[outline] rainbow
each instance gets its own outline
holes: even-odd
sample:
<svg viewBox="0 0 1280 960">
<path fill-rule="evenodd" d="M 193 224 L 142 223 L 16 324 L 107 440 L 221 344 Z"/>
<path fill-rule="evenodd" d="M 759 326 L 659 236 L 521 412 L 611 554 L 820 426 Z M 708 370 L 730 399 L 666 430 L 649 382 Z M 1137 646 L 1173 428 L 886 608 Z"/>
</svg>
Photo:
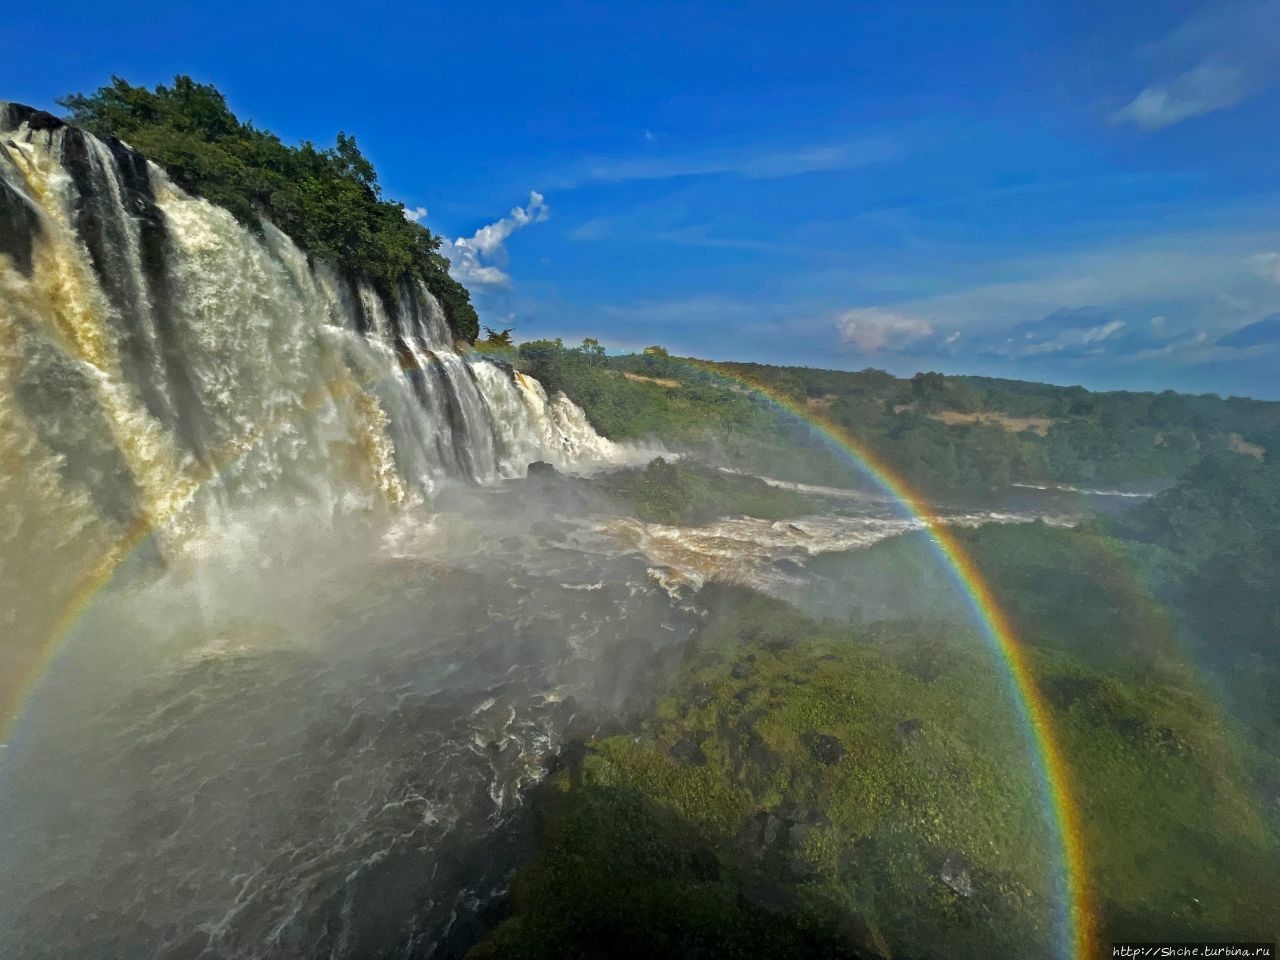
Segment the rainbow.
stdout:
<svg viewBox="0 0 1280 960">
<path fill-rule="evenodd" d="M 191 504 L 197 493 L 250 453 L 277 431 L 289 424 L 292 417 L 311 411 L 325 403 L 346 399 L 385 380 L 383 376 L 358 382 L 352 375 L 324 383 L 305 394 L 296 408 L 273 418 L 247 435 L 231 441 L 205 461 L 192 468 L 184 477 L 191 484 L 191 495 L 176 508 L 163 515 L 142 515 L 126 527 L 103 555 L 82 574 L 47 632 L 46 640 L 29 660 L 19 667 L 21 674 L 11 686 L 7 703 L 0 698 L 0 745 L 11 736 L 43 678 L 52 666 L 63 646 L 94 600 L 112 581 L 124 562 Z M 397 356 L 397 366 L 406 374 L 416 368 L 409 358 Z"/>
<path fill-rule="evenodd" d="M 1069 960 L 1085 960 L 1094 954 L 1094 918 L 1087 893 L 1087 867 L 1082 826 L 1070 789 L 1070 772 L 1054 733 L 1048 707 L 1036 684 L 1031 668 L 1006 616 L 978 568 L 952 528 L 921 497 L 880 458 L 841 427 L 775 389 L 744 376 L 729 374 L 716 364 L 672 358 L 714 378 L 743 389 L 815 431 L 825 444 L 857 469 L 924 526 L 933 549 L 963 595 L 984 636 L 1002 663 L 1028 738 L 1032 760 L 1045 797 L 1047 818 L 1062 859 L 1055 881 L 1059 905 L 1058 922 L 1062 955 Z"/>
<path fill-rule="evenodd" d="M 1086 960 L 1094 954 L 1095 935 L 1094 918 L 1087 893 L 1087 867 L 1080 817 L 1069 788 L 1070 773 L 1054 733 L 1048 708 L 1035 683 L 1034 675 L 1006 617 L 970 555 L 953 531 L 917 492 L 870 450 L 837 425 L 772 388 L 708 363 L 670 358 L 751 393 L 782 413 L 810 426 L 826 444 L 895 501 L 928 531 L 930 543 L 962 594 L 984 636 L 1000 660 L 1013 693 L 1019 717 L 1026 730 L 1034 771 L 1044 790 L 1046 820 L 1061 858 L 1054 880 L 1058 901 L 1057 923 L 1061 956 L 1066 960 Z M 49 631 L 49 639 L 19 687 L 11 716 L 0 716 L 0 737 L 8 733 L 60 650 L 97 595 L 109 585 L 120 565 L 170 517 L 140 520 L 124 534 L 113 549 L 85 575 Z M 246 452 L 246 444 L 237 444 L 236 456 L 200 470 L 199 484 L 208 483 Z M 255 432 L 258 443 L 268 435 L 274 424 Z"/>
</svg>

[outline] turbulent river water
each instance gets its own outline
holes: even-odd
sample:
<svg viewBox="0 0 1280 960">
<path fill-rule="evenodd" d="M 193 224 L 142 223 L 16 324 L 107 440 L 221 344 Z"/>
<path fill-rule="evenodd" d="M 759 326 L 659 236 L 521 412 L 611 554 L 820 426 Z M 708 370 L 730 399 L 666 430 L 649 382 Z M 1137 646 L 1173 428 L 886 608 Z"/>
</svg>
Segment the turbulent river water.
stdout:
<svg viewBox="0 0 1280 960">
<path fill-rule="evenodd" d="M 0 103 L 0 720 L 8 740 L 0 751 L 0 956 L 31 958 L 385 958 L 440 956 L 507 881 L 520 844 L 521 790 L 542 775 L 560 745 L 641 704 L 699 619 L 695 588 L 710 576 L 738 580 L 786 596 L 807 579 L 807 561 L 912 529 L 888 502 L 851 491 L 816 491 L 826 506 L 786 524 L 734 517 L 699 529 L 640 524 L 573 484 L 519 480 L 532 460 L 585 474 L 648 456 L 598 436 L 577 406 L 508 368 L 456 350 L 434 298 L 419 284 L 385 297 L 307 256 L 268 222 L 251 232 L 218 207 L 188 195 L 126 144 L 98 139 L 29 109 Z M 943 513 L 956 524 L 1070 518 L 1064 503 L 1044 498 L 1002 512 L 962 507 Z"/>
</svg>

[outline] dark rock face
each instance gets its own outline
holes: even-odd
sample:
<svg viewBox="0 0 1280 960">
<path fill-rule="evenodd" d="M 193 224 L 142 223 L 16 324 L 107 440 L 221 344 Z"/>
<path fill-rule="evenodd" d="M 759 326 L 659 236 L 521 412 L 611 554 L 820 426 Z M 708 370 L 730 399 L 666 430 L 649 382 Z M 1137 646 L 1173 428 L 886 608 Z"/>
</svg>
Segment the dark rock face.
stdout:
<svg viewBox="0 0 1280 960">
<path fill-rule="evenodd" d="M 65 121 L 47 112 L 26 105 L 14 103 L 6 103 L 0 106 L 4 111 L 5 126 L 10 129 L 15 128 L 24 122 L 34 131 L 51 131 L 67 125 Z"/>
<path fill-rule="evenodd" d="M 878 928 L 860 916 L 855 914 L 848 916 L 843 925 L 843 931 L 849 943 L 860 957 L 866 960 L 890 960 L 892 953 L 890 947 Z"/>
<path fill-rule="evenodd" d="M 35 239 L 42 230 L 40 215 L 23 197 L 0 179 L 0 255 L 8 255 L 20 271 L 29 278 L 33 269 L 33 249 Z M 5 149 L 0 144 L 0 152 Z"/>
<path fill-rule="evenodd" d="M 832 766 L 839 763 L 844 758 L 846 751 L 841 741 L 834 736 L 812 732 L 807 732 L 800 736 L 801 742 L 817 761 L 827 766 Z"/>
<path fill-rule="evenodd" d="M 526 476 L 531 480 L 553 480 L 559 478 L 560 474 L 552 464 L 544 461 L 535 461 L 528 465 Z"/>
</svg>

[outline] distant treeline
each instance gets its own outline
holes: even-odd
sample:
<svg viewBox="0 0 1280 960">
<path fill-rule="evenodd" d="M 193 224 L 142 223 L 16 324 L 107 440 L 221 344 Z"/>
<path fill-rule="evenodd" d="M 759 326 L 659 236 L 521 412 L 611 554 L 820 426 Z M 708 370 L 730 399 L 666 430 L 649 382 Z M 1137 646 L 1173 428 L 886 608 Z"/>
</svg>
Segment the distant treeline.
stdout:
<svg viewBox="0 0 1280 960">
<path fill-rule="evenodd" d="M 111 136 L 125 141 L 164 168 L 181 187 L 229 210 L 241 221 L 255 230 L 264 215 L 306 250 L 350 276 L 369 281 L 386 296 L 402 281 L 420 278 L 440 302 L 456 337 L 471 341 L 478 334 L 478 319 L 467 290 L 449 275 L 449 262 L 439 251 L 441 239 L 421 225 L 405 219 L 403 203 L 383 199 L 375 168 L 359 150 L 354 137 L 339 132 L 334 148 L 321 148 L 308 141 L 289 147 L 275 135 L 236 118 L 218 89 L 179 75 L 170 86 L 136 87 L 119 78 L 89 95 L 72 94 L 59 102 L 70 111 L 69 121 L 99 136 Z"/>
<path fill-rule="evenodd" d="M 739 466 L 805 481 L 849 482 L 849 469 L 798 420 L 784 416 L 750 387 L 755 386 L 852 435 L 913 484 L 928 492 L 995 490 L 1014 483 L 1114 484 L 1172 480 L 1214 453 L 1261 461 L 1280 446 L 1280 403 L 1177 393 L 1093 392 L 1081 388 L 924 372 L 906 380 L 875 369 L 850 372 L 736 363 L 714 363 L 671 356 L 656 346 L 636 355 L 608 356 L 595 340 L 574 348 L 556 340 L 537 340 L 513 347 L 481 340 L 479 348 L 496 351 L 542 381 L 549 391 L 561 390 L 582 406 L 597 429 L 615 439 L 656 435 L 671 445 L 720 456 Z"/>
</svg>

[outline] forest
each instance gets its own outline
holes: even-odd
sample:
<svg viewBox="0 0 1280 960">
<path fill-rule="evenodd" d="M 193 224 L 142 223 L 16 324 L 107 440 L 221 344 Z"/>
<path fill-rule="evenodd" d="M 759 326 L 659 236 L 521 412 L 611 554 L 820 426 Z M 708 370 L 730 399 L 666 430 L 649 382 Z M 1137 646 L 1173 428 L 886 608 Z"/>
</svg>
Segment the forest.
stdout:
<svg viewBox="0 0 1280 960">
<path fill-rule="evenodd" d="M 1012 483 L 1165 486 L 1210 454 L 1228 453 L 1259 461 L 1280 445 L 1280 404 L 1250 399 L 1173 393 L 1093 392 L 1077 387 L 926 373 L 903 379 L 872 368 L 857 372 L 705 361 L 673 356 L 659 346 L 634 354 L 610 355 L 593 339 L 576 348 L 551 339 L 514 344 L 478 340 L 477 348 L 517 364 L 553 392 L 561 390 L 584 409 L 597 430 L 616 439 L 655 436 L 677 449 L 785 479 L 848 483 L 854 478 L 845 462 L 826 448 L 809 423 L 817 422 L 848 434 L 914 487 L 932 493 L 995 491 Z"/>
</svg>

